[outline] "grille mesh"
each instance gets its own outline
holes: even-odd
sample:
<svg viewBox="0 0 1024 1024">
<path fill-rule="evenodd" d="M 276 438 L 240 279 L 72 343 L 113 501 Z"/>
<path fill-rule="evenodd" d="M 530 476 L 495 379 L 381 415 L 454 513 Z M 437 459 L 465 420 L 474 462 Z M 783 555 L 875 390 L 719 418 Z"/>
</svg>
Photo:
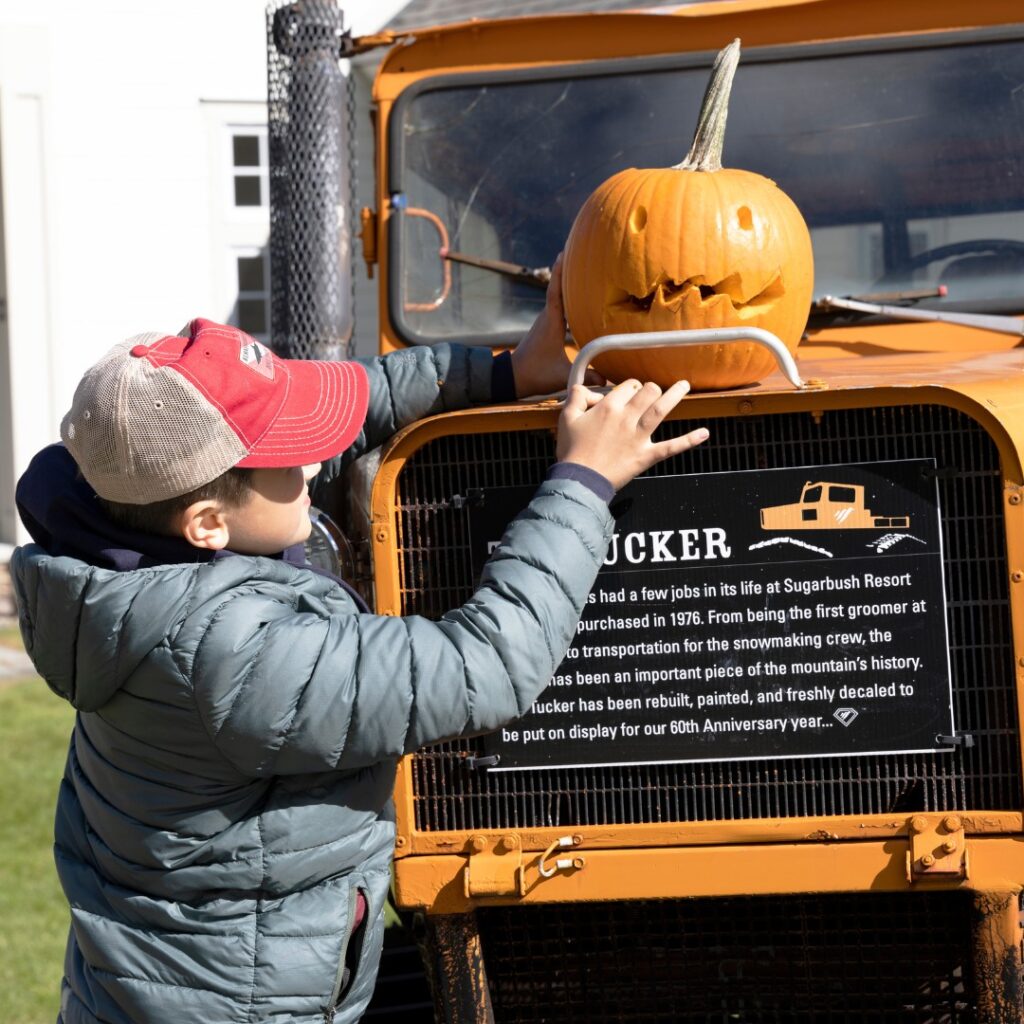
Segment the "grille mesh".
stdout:
<svg viewBox="0 0 1024 1024">
<path fill-rule="evenodd" d="M 977 1021 L 975 988 L 971 974 L 971 897 L 969 893 L 851 894 L 583 904 L 484 909 L 477 912 L 495 1018 L 505 1024 L 632 1022 L 636 1024 L 828 1024 L 874 1022 L 961 1024 Z"/>
<path fill-rule="evenodd" d="M 941 507 L 955 718 L 959 730 L 973 735 L 976 746 L 951 753 L 561 769 L 490 774 L 467 766 L 465 757 L 479 749 L 472 739 L 427 748 L 413 758 L 413 788 L 417 829 L 424 831 L 701 821 L 971 809 L 1004 810 L 1020 807 L 1022 800 L 999 461 L 996 446 L 978 423 L 954 409 L 925 405 L 730 418 L 712 422 L 712 441 L 679 459 L 655 467 L 653 475 L 929 458 L 936 459 Z M 468 541 L 467 510 L 451 500 L 469 489 L 533 484 L 540 480 L 554 456 L 548 431 L 455 435 L 427 443 L 406 465 L 399 479 L 398 530 L 403 613 L 435 617 L 466 600 L 474 586 Z M 691 430 L 698 423 L 679 421 L 664 428 L 671 432 Z"/>
</svg>

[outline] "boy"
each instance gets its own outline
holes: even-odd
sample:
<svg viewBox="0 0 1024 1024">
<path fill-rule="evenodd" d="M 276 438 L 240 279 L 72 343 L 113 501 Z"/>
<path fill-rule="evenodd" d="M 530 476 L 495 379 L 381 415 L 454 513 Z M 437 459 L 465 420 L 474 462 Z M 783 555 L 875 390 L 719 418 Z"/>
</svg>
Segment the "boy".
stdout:
<svg viewBox="0 0 1024 1024">
<path fill-rule="evenodd" d="M 143 336 L 116 348 L 85 375 L 62 425 L 63 443 L 40 452 L 18 486 L 19 511 L 37 544 L 16 550 L 12 567 L 26 647 L 47 684 L 79 710 L 57 807 L 55 857 L 71 913 L 59 1022 L 80 1024 L 356 1021 L 371 996 L 380 950 L 394 832 L 389 802 L 397 757 L 428 743 L 496 728 L 525 712 L 562 660 L 613 530 L 606 503 L 616 489 L 654 462 L 702 442 L 706 430 L 654 444 L 650 434 L 688 390 L 625 382 L 603 399 L 581 387 L 570 394 L 559 425 L 558 461 L 485 567 L 479 591 L 439 622 L 373 615 L 347 586 L 303 566 L 302 543 L 309 533 L 307 481 L 323 466 L 322 477 L 334 477 L 347 462 L 416 417 L 506 394 L 553 390 L 565 380 L 564 331 L 557 275 L 545 311 L 511 358 L 454 346 L 412 349 L 361 364 L 282 361 L 237 329 L 195 320 L 184 337 Z"/>
</svg>

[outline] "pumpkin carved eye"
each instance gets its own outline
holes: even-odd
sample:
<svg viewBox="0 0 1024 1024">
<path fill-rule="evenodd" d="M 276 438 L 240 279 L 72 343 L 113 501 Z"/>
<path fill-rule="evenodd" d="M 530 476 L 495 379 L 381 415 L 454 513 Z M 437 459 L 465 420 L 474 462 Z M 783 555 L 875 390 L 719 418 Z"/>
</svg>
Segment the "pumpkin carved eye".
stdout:
<svg viewBox="0 0 1024 1024">
<path fill-rule="evenodd" d="M 647 209 L 643 205 L 639 205 L 631 211 L 629 218 L 629 226 L 632 233 L 637 234 L 643 231 L 647 223 Z"/>
<path fill-rule="evenodd" d="M 687 159 L 670 168 L 622 170 L 599 186 L 582 206 L 565 244 L 563 288 L 568 324 L 578 347 L 601 335 L 714 328 L 759 327 L 775 333 L 791 351 L 796 350 L 807 320 L 813 286 L 813 264 L 809 231 L 793 201 L 769 179 L 748 171 L 722 168 L 721 157 L 729 94 L 739 55 L 739 39 L 717 57 Z M 594 365 L 610 382 L 635 377 L 667 386 L 686 378 L 695 390 L 731 387 L 757 382 L 776 368 L 772 354 L 752 342 L 609 352 L 600 355 Z"/>
</svg>

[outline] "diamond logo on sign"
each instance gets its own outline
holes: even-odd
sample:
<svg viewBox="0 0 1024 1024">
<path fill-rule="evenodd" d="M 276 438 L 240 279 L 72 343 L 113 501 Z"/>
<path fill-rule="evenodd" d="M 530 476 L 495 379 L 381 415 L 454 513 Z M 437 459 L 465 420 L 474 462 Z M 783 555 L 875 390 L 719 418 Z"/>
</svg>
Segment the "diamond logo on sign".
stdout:
<svg viewBox="0 0 1024 1024">
<path fill-rule="evenodd" d="M 254 341 L 242 346 L 240 353 L 241 361 L 265 377 L 272 380 L 274 376 L 273 357 L 269 350 L 255 341 Z"/>
<path fill-rule="evenodd" d="M 836 709 L 833 713 L 833 717 L 846 728 L 858 717 L 858 713 L 855 709 L 846 707 Z"/>
</svg>

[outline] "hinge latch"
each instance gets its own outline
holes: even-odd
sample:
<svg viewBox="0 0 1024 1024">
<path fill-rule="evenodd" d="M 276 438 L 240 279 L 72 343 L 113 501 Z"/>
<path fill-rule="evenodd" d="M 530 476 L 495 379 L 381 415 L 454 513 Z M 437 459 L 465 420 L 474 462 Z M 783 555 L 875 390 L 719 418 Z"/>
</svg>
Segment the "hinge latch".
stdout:
<svg viewBox="0 0 1024 1024">
<path fill-rule="evenodd" d="M 373 279 L 373 268 L 378 259 L 377 246 L 377 216 L 376 211 L 369 207 L 363 207 L 360 212 L 360 236 L 364 260 L 366 265 L 368 279 Z"/>
<path fill-rule="evenodd" d="M 907 854 L 907 880 L 911 882 L 932 878 L 946 880 L 968 878 L 968 854 L 962 821 L 958 815 L 948 814 L 942 816 L 918 814 L 907 822 L 910 842 Z"/>
<path fill-rule="evenodd" d="M 469 843 L 469 859 L 464 874 L 465 897 L 494 896 L 524 896 L 526 891 L 521 839 L 518 835 L 511 833 L 495 837 L 478 834 L 471 837 Z"/>
</svg>

